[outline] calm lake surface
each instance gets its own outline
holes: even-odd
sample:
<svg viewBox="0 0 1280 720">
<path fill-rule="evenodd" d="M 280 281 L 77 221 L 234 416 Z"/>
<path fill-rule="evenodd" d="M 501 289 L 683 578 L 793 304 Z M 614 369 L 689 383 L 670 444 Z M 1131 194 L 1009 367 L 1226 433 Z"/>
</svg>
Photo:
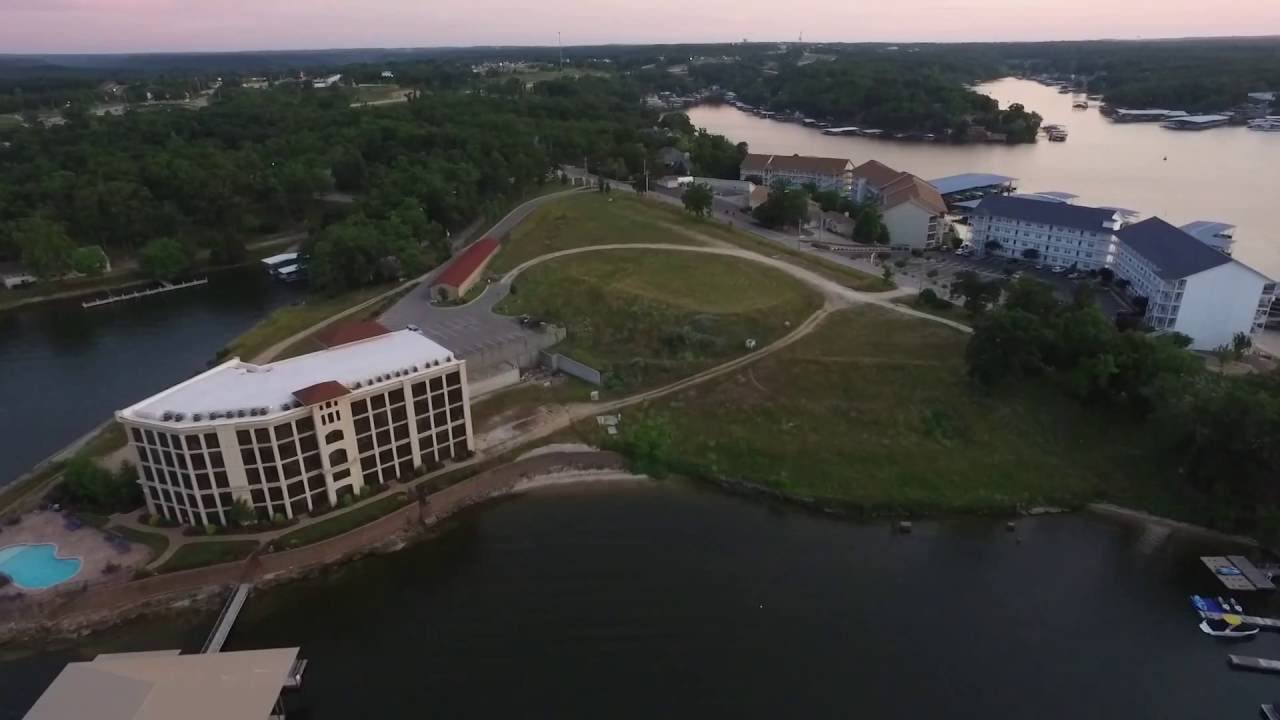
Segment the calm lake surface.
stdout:
<svg viewBox="0 0 1280 720">
<path fill-rule="evenodd" d="M 206 286 L 90 309 L 80 307 L 81 298 L 33 305 L 0 312 L 0 486 L 7 484 L 39 462 L 109 418 L 113 412 L 203 370 L 217 351 L 276 307 L 297 299 L 301 291 L 272 281 L 255 266 L 215 272 Z"/>
<path fill-rule="evenodd" d="M 1276 678 L 1228 670 L 1227 652 L 1280 658 L 1280 636 L 1270 633 L 1244 644 L 1226 645 L 1200 634 L 1185 594 L 1218 589 L 1195 557 L 1204 549 L 1192 541 L 1081 515 L 1019 520 L 1016 537 L 998 521 L 971 519 L 918 524 L 913 536 L 894 535 L 887 524 L 856 524 L 675 483 L 555 487 L 500 501 L 458 516 L 439 537 L 396 553 L 360 561 L 328 576 L 254 594 L 230 639 L 227 650 L 299 645 L 311 662 L 300 698 L 309 718 L 531 717 L 992 718 L 1249 718 L 1280 693 Z M 213 617 L 138 624 L 86 641 L 78 652 L 57 649 L 0 662 L 0 717 L 18 719 L 67 660 L 113 649 L 197 648 Z M 1248 596 L 1245 609 L 1267 613 L 1263 599 Z"/>
<path fill-rule="evenodd" d="M 848 157 L 858 164 L 871 158 L 930 179 L 965 172 L 990 172 L 1018 178 L 1017 186 L 1022 192 L 1065 191 L 1079 195 L 1078 204 L 1120 207 L 1162 217 L 1178 225 L 1200 219 L 1227 222 L 1237 225 L 1234 257 L 1271 276 L 1280 278 L 1280 238 L 1277 234 L 1273 206 L 1280 195 L 1280 134 L 1228 127 L 1196 132 L 1166 130 L 1157 124 L 1115 124 L 1100 115 L 1095 105 L 1088 110 L 1072 110 L 1073 97 L 1031 81 L 1008 78 L 977 87 L 1006 106 L 1016 101 L 1041 114 L 1046 122 L 1066 125 L 1071 135 L 1066 143 L 1041 142 L 1023 145 L 951 145 L 885 141 L 854 137 L 833 137 L 797 124 L 762 119 L 726 105 L 705 105 L 688 110 L 694 124 L 737 141 L 747 141 L 754 152 Z"/>
</svg>

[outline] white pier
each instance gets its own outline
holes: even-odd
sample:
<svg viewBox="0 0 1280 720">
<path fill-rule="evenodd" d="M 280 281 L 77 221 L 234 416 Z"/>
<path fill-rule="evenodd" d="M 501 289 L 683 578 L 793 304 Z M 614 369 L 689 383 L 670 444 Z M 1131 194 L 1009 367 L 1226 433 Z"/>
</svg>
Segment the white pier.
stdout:
<svg viewBox="0 0 1280 720">
<path fill-rule="evenodd" d="M 208 283 L 207 277 L 180 283 L 164 283 L 159 287 L 106 297 L 82 302 L 82 308 L 89 308 L 163 293 L 195 286 L 204 285 Z"/>
</svg>

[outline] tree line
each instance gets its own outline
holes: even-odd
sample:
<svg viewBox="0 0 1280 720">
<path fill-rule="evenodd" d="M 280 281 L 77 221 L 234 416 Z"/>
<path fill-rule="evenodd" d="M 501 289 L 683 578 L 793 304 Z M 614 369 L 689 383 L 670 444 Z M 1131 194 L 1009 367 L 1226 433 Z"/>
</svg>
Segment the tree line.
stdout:
<svg viewBox="0 0 1280 720">
<path fill-rule="evenodd" d="M 987 389 L 1024 380 L 1046 381 L 1099 412 L 1121 414 L 1151 426 L 1154 447 L 1175 469 L 1170 478 L 1178 490 L 1201 500 L 1205 516 L 1196 519 L 1227 530 L 1254 533 L 1273 541 L 1280 530 L 1280 445 L 1280 370 L 1237 377 L 1207 369 L 1204 359 L 1185 350 L 1192 339 L 1178 333 L 1152 335 L 1119 329 L 1092 301 L 1090 286 L 1081 286 L 1072 302 L 1059 302 L 1048 285 L 1025 277 L 1007 286 L 975 279 L 959 291 L 978 320 L 965 353 L 969 376 Z M 1240 353 L 1246 344 L 1237 342 L 1234 351 Z M 988 310 L 1003 296 L 1004 303 Z"/>
<path fill-rule="evenodd" d="M 690 148 L 698 166 L 721 176 L 734 169 L 746 147 L 684 127 L 660 127 L 657 114 L 642 109 L 640 89 L 618 77 L 561 78 L 503 92 L 486 82 L 450 90 L 458 80 L 457 68 L 446 68 L 436 89 L 402 104 L 375 108 L 350 108 L 353 97 L 343 88 L 314 89 L 302 83 L 261 90 L 224 86 L 203 110 L 163 109 L 107 117 L 73 112 L 63 126 L 21 128 L 8 135 L 0 160 L 0 260 L 19 260 L 41 277 L 100 270 L 101 249 L 114 259 L 134 257 L 149 275 L 165 278 L 181 275 L 203 254 L 219 264 L 244 260 L 247 240 L 288 230 L 305 229 L 310 235 L 303 249 L 315 287 L 334 292 L 388 276 L 410 274 L 444 260 L 450 253 L 448 236 L 497 211 L 553 176 L 556 165 L 587 163 L 591 171 L 622 180 L 660 172 L 657 152 L 669 144 Z M 430 65 L 415 65 L 413 71 L 428 74 Z M 333 192 L 344 202 L 324 201 Z"/>
</svg>

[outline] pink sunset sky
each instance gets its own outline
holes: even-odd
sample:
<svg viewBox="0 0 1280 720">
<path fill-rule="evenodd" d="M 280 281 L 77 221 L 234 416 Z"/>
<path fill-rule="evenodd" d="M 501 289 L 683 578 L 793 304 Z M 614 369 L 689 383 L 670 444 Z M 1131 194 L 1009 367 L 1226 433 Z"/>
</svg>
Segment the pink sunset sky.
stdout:
<svg viewBox="0 0 1280 720">
<path fill-rule="evenodd" d="M 57 52 L 113 52 L 473 45 L 555 45 L 557 30 L 562 31 L 565 44 L 703 42 L 794 39 L 802 32 L 808 41 L 980 41 L 1203 36 L 1280 34 L 1280 0 L 1071 0 L 1067 3 L 1038 0 L 793 0 L 766 2 L 735 0 L 539 0 L 530 3 L 505 0 L 0 0 L 0 53 Z"/>
</svg>

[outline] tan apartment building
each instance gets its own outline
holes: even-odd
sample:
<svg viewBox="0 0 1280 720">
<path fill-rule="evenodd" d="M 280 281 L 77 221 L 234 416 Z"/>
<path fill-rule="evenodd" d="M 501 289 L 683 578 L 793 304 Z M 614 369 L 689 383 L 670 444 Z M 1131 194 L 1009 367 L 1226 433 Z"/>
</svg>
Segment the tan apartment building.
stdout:
<svg viewBox="0 0 1280 720">
<path fill-rule="evenodd" d="M 263 517 L 294 517 L 320 507 L 332 507 L 366 487 L 413 475 L 418 468 L 470 455 L 473 443 L 465 362 L 437 343 L 410 329 L 392 332 L 372 321 L 330 332 L 326 350 L 260 365 L 235 358 L 115 413 L 125 427 L 138 466 L 148 512 L 187 525 L 227 525 L 233 505 L 243 498 Z"/>
<path fill-rule="evenodd" d="M 821 190 L 835 190 L 848 197 L 853 190 L 853 162 L 847 159 L 791 155 L 748 154 L 740 166 L 740 180 L 748 180 L 767 187 L 777 180 L 783 180 L 789 185 L 799 186 L 808 183 L 813 183 Z"/>
</svg>

